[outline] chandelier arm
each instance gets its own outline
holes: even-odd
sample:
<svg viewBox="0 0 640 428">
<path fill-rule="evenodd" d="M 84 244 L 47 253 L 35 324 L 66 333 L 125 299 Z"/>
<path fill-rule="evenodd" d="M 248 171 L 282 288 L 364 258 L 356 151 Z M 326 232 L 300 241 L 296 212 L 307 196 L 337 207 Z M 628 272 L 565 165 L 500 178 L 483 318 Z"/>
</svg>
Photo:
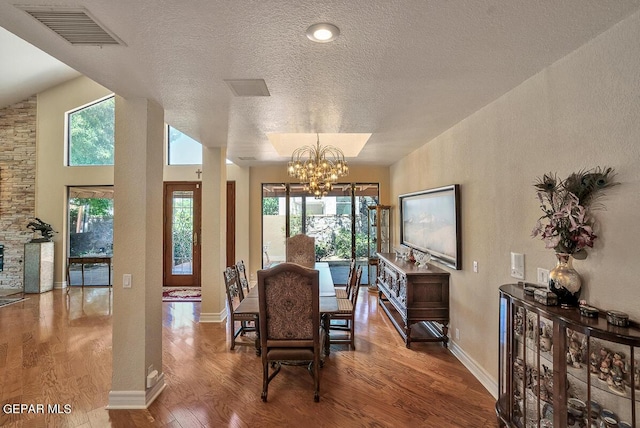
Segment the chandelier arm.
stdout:
<svg viewBox="0 0 640 428">
<path fill-rule="evenodd" d="M 317 200 L 327 195 L 338 178 L 348 175 L 348 165 L 342 150 L 334 146 L 320 146 L 319 135 L 315 146 L 303 146 L 296 149 L 292 154 L 291 159 L 288 163 L 287 167 L 289 176 L 296 178 Z"/>
</svg>

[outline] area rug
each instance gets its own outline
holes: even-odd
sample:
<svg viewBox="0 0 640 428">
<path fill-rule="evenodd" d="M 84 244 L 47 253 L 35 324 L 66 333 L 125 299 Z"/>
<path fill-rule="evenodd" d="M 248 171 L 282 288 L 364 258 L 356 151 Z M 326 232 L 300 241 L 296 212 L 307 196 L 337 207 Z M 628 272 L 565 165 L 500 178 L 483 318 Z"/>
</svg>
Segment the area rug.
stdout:
<svg viewBox="0 0 640 428">
<path fill-rule="evenodd" d="M 0 297 L 0 307 L 20 302 L 26 300 L 26 298 L 14 298 L 4 297 Z"/>
<path fill-rule="evenodd" d="M 198 287 L 192 287 L 170 288 L 165 287 L 163 290 L 163 302 L 201 302 L 201 289 Z"/>
</svg>

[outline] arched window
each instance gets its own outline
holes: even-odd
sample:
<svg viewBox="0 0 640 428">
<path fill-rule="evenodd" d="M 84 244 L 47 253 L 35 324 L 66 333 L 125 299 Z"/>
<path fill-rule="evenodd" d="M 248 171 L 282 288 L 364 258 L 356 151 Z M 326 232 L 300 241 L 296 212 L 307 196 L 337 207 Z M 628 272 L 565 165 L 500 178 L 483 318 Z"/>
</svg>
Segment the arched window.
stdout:
<svg viewBox="0 0 640 428">
<path fill-rule="evenodd" d="M 115 116 L 115 96 L 111 96 L 67 113 L 67 138 L 68 142 L 67 151 L 67 165 L 72 166 L 114 165 L 114 138 Z"/>
</svg>

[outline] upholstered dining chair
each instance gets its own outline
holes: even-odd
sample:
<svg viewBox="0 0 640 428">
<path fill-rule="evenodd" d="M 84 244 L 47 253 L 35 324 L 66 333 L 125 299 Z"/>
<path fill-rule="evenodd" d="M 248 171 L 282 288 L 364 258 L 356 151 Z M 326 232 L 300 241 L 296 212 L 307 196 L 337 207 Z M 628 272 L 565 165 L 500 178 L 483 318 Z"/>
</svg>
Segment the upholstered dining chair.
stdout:
<svg viewBox="0 0 640 428">
<path fill-rule="evenodd" d="M 236 263 L 236 267 L 240 289 L 241 289 L 245 296 L 249 294 L 250 290 L 250 284 L 247 278 L 246 272 L 246 268 L 243 260 L 241 260 Z"/>
<path fill-rule="evenodd" d="M 241 302 L 245 296 L 238 280 L 238 273 L 235 265 L 226 268 L 223 274 L 226 289 L 228 310 L 228 320 L 231 343 L 230 350 L 235 349 L 235 345 L 255 346 L 257 355 L 261 354 L 259 343 L 258 317 L 254 314 L 238 314 L 234 312 L 235 305 L 235 301 Z M 254 341 L 237 341 L 238 336 L 243 336 L 248 332 L 256 332 L 256 337 Z M 236 321 L 241 325 L 236 330 Z"/>
<path fill-rule="evenodd" d="M 350 344 L 355 351 L 355 315 L 359 292 L 359 288 L 362 276 L 362 268 L 360 265 L 356 271 L 355 278 L 349 299 L 337 299 L 338 303 L 338 313 L 331 315 L 330 326 L 330 330 L 339 330 L 348 332 L 348 336 L 346 338 L 334 336 L 332 333 L 330 341 L 331 344 Z M 338 321 L 343 319 L 346 323 L 336 323 L 333 321 Z"/>
<path fill-rule="evenodd" d="M 355 273 L 356 261 L 353 257 L 350 261 L 348 274 L 345 286 L 345 288 L 336 288 L 336 297 L 343 299 L 350 299 L 350 292 L 352 288 L 355 277 Z"/>
<path fill-rule="evenodd" d="M 267 402 L 268 385 L 280 371 L 283 363 L 301 362 L 308 366 L 308 370 L 314 381 L 314 401 L 319 402 L 320 368 L 324 334 L 321 333 L 319 307 L 319 272 L 297 264 L 284 262 L 269 269 L 258 270 L 259 321 L 263 371 L 263 386 L 261 399 Z"/>
<path fill-rule="evenodd" d="M 315 238 L 304 234 L 299 234 L 286 238 L 286 262 L 296 263 L 309 268 L 313 268 L 316 260 L 315 251 Z"/>
</svg>

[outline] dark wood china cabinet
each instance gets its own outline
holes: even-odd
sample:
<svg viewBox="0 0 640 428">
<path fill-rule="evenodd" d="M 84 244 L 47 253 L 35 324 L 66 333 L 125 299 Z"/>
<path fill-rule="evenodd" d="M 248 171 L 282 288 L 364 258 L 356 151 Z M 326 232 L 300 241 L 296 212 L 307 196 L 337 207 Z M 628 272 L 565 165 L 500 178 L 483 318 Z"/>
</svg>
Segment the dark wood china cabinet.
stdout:
<svg viewBox="0 0 640 428">
<path fill-rule="evenodd" d="M 500 426 L 517 427 L 627 428 L 640 426 L 640 330 L 637 323 L 630 322 L 628 327 L 619 327 L 608 323 L 605 314 L 601 312 L 594 318 L 581 315 L 578 308 L 565 309 L 558 306 L 544 306 L 528 294 L 521 285 L 509 284 L 500 287 L 499 348 L 499 398 L 495 406 Z"/>
</svg>

